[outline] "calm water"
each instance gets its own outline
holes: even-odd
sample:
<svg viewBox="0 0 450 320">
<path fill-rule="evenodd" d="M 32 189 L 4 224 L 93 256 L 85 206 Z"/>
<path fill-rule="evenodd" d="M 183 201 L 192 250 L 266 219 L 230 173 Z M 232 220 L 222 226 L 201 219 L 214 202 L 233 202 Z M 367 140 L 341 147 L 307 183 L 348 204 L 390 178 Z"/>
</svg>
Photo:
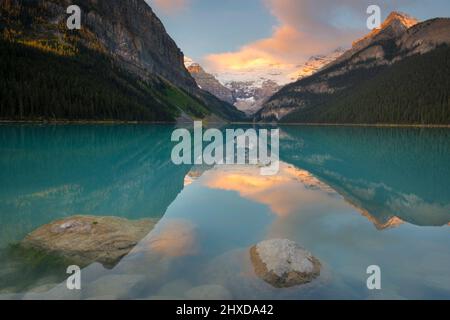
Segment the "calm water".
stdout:
<svg viewBox="0 0 450 320">
<path fill-rule="evenodd" d="M 0 128 L 0 299 L 47 298 L 87 299 L 94 298 L 189 299 L 202 298 L 201 292 L 207 292 L 208 297 L 243 299 L 378 299 L 450 298 L 450 129 L 282 127 L 280 153 L 282 163 L 278 176 L 262 177 L 257 166 L 176 166 L 170 161 L 172 126 L 60 126 L 4 125 Z M 82 270 L 82 291 L 72 292 L 65 289 L 65 267 L 49 259 L 28 257 L 15 253 L 15 246 L 26 234 L 51 221 L 78 214 L 125 217 L 129 219 L 160 218 L 158 225 L 126 256 L 112 270 L 95 263 Z M 249 248 L 260 241 L 272 238 L 292 239 L 310 251 L 324 264 L 320 278 L 307 285 L 286 289 L 275 289 L 255 276 L 249 257 Z M 382 269 L 382 291 L 368 291 L 366 267 L 376 264 Z"/>
</svg>

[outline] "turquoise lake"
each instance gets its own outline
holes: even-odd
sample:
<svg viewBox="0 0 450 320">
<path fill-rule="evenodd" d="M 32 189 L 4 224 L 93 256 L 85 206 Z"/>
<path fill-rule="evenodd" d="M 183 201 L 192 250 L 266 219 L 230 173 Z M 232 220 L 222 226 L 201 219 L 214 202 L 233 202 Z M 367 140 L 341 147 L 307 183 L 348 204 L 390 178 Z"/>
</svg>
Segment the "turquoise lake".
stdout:
<svg viewBox="0 0 450 320">
<path fill-rule="evenodd" d="M 173 125 L 0 125 L 0 299 L 198 299 L 204 291 L 211 298 L 252 299 L 450 299 L 450 129 L 424 128 L 383 128 L 292 126 L 280 127 L 280 173 L 274 176 L 261 176 L 257 166 L 176 166 L 171 160 Z M 47 223 L 74 215 L 116 216 L 134 220 L 156 217 L 160 221 L 136 246 L 111 269 L 95 262 L 82 270 L 82 290 L 70 291 L 65 287 L 66 268 L 46 257 L 27 257 L 16 252 L 17 245 L 27 234 Z M 249 248 L 265 239 L 291 239 L 314 254 L 323 263 L 320 277 L 309 284 L 283 289 L 273 287 L 256 276 L 249 255 Z M 382 290 L 369 290 L 366 284 L 370 264 L 381 267 Z"/>
</svg>

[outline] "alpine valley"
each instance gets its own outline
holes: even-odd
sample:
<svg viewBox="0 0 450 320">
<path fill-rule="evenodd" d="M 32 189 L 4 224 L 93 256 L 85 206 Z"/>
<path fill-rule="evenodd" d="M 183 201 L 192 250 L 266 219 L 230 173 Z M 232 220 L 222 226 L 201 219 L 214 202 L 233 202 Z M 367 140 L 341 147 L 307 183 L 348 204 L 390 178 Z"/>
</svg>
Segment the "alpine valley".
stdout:
<svg viewBox="0 0 450 320">
<path fill-rule="evenodd" d="M 204 119 L 213 122 L 238 122 L 247 121 L 293 123 L 366 124 L 450 124 L 450 18 L 437 18 L 422 22 L 402 13 L 392 12 L 380 27 L 354 43 L 349 50 L 340 48 L 328 53 L 311 57 L 308 61 L 290 66 L 275 64 L 211 73 L 193 60 L 185 57 L 149 5 L 143 0 L 116 1 L 96 0 L 80 0 L 76 2 L 82 9 L 82 30 L 69 31 L 65 25 L 67 17 L 66 9 L 72 2 L 68 0 L 0 0 L 0 120 L 15 121 L 102 121 L 190 122 L 194 119 Z"/>
<path fill-rule="evenodd" d="M 189 58 L 185 57 L 185 65 L 200 87 L 214 95 L 218 98 L 233 104 L 240 110 L 250 115 L 252 115 L 259 111 L 268 100 L 273 95 L 284 86 L 297 80 L 310 76 L 338 58 L 346 51 L 342 48 L 339 48 L 328 54 L 311 56 L 306 62 L 294 65 L 276 64 L 263 65 L 256 67 L 241 68 L 236 70 L 227 70 L 213 74 L 209 73 L 198 63 Z"/>
</svg>

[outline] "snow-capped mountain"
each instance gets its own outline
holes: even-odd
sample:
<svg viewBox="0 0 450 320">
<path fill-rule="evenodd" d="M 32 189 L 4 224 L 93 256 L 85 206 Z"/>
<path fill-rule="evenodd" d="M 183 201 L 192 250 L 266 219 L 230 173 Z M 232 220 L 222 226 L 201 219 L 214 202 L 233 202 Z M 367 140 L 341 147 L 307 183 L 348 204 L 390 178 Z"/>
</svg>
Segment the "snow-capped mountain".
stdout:
<svg viewBox="0 0 450 320">
<path fill-rule="evenodd" d="M 273 80 L 267 79 L 261 82 L 253 81 L 233 81 L 225 83 L 225 86 L 232 91 L 236 101 L 235 104 L 236 108 L 248 114 L 253 114 L 260 110 L 263 104 L 274 94 L 282 87 L 278 83 Z"/>
<path fill-rule="evenodd" d="M 216 73 L 212 75 L 203 70 L 201 66 L 190 58 L 185 57 L 185 65 L 200 87 L 205 90 L 228 102 L 232 102 L 238 109 L 248 114 L 253 114 L 259 111 L 269 98 L 281 89 L 285 85 L 306 77 L 311 75 L 318 71 L 341 56 L 346 50 L 342 48 L 339 48 L 328 54 L 313 56 L 304 63 L 296 65 L 280 64 L 273 64 L 236 70 L 232 70 Z"/>
<path fill-rule="evenodd" d="M 345 53 L 346 49 L 340 47 L 335 50 L 327 55 L 320 55 L 312 56 L 308 61 L 303 64 L 298 66 L 298 70 L 295 74 L 294 81 L 296 81 L 312 75 L 324 67 L 337 59 Z"/>
<path fill-rule="evenodd" d="M 342 55 L 346 50 L 342 48 L 338 48 L 329 54 L 313 56 L 309 60 L 302 64 L 296 65 L 276 64 L 223 72 L 219 74 L 215 74 L 215 77 L 223 84 L 232 91 L 236 100 L 235 105 L 238 109 L 249 114 L 253 114 L 260 110 L 270 97 L 280 90 L 283 86 L 313 74 Z"/>
<path fill-rule="evenodd" d="M 187 69 L 195 63 L 194 60 L 186 56 L 184 56 L 184 64 Z"/>
</svg>

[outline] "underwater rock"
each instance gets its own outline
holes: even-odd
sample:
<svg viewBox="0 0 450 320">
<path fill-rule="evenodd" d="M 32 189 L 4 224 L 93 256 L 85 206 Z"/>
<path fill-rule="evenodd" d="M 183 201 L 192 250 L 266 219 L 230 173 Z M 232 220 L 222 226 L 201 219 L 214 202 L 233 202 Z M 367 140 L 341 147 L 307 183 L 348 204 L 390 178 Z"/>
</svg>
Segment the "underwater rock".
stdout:
<svg viewBox="0 0 450 320">
<path fill-rule="evenodd" d="M 53 254 L 68 260 L 70 262 L 82 267 L 86 266 L 94 262 L 99 262 L 109 269 L 120 261 L 122 257 L 129 253 L 133 247 L 153 229 L 157 221 L 156 220 L 148 219 L 133 221 L 117 217 L 74 216 L 62 220 L 58 220 L 42 226 L 25 237 L 20 244 L 23 248 L 41 251 L 47 254 Z"/>
<path fill-rule="evenodd" d="M 294 242 L 286 239 L 274 239 L 261 242 L 250 249 L 250 256 L 256 275 L 273 286 L 279 288 L 285 288 L 309 283 L 320 275 L 321 264 L 317 258 Z"/>
</svg>

